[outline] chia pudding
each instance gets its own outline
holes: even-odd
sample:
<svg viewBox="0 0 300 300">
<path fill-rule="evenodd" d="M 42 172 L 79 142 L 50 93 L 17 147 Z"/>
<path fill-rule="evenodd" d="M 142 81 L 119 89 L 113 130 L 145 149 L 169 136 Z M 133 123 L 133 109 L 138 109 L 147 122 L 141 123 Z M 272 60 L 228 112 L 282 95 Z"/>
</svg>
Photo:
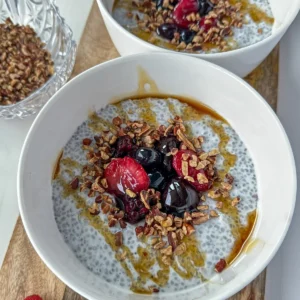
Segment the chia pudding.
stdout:
<svg viewBox="0 0 300 300">
<path fill-rule="evenodd" d="M 115 0 L 112 14 L 115 20 L 126 29 L 135 35 L 142 39 L 160 47 L 178 51 L 201 53 L 210 53 L 223 52 L 245 47 L 261 41 L 271 35 L 274 21 L 271 8 L 268 0 L 132 0 Z"/>
<path fill-rule="evenodd" d="M 61 152 L 54 172 L 52 186 L 54 214 L 57 225 L 65 241 L 85 267 L 108 283 L 138 293 L 167 293 L 184 290 L 203 284 L 230 265 L 242 250 L 250 236 L 255 223 L 258 197 L 254 164 L 243 142 L 231 126 L 220 116 L 208 107 L 172 98 L 149 97 L 141 99 L 128 99 L 107 106 L 91 114 L 87 120 L 79 126 Z"/>
</svg>

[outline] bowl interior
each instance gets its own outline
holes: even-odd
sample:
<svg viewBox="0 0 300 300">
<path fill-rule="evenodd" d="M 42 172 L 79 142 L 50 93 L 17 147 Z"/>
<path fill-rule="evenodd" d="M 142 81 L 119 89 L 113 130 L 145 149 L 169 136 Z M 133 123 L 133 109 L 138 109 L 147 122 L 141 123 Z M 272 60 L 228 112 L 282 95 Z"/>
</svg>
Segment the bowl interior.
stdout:
<svg viewBox="0 0 300 300">
<path fill-rule="evenodd" d="M 223 299 L 235 293 L 259 274 L 274 255 L 285 235 L 291 219 L 295 200 L 296 182 L 293 155 L 286 135 L 276 116 L 266 102 L 249 86 L 236 76 L 223 69 L 204 61 L 180 55 L 154 53 L 150 56 L 145 54 L 117 59 L 92 68 L 71 81 L 59 91 L 43 109 L 36 119 L 27 137 L 22 153 L 18 177 L 18 192 L 21 215 L 27 232 L 36 250 L 51 270 L 69 286 L 89 299 L 145 299 L 144 295 L 133 295 L 127 290 L 114 287 L 93 274 L 82 265 L 64 242 L 55 222 L 53 210 L 51 180 L 54 165 L 59 153 L 79 125 L 87 119 L 88 113 L 92 110 L 97 110 L 114 100 L 137 94 L 140 66 L 155 81 L 161 93 L 191 97 L 200 101 L 214 109 L 226 119 L 238 133 L 250 152 L 254 162 L 257 176 L 259 197 L 258 208 L 258 220 L 251 240 L 252 244 L 227 270 L 220 275 L 222 284 L 211 281 L 204 285 L 179 293 L 157 295 L 156 299 Z M 186 65 L 194 65 L 187 70 Z"/>
</svg>

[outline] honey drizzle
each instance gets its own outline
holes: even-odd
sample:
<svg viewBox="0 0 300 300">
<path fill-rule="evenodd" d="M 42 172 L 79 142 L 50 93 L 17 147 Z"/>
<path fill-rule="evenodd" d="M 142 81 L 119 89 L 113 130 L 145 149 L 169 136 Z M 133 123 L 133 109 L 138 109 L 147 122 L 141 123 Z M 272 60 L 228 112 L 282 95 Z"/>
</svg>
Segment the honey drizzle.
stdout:
<svg viewBox="0 0 300 300">
<path fill-rule="evenodd" d="M 257 215 L 256 209 L 249 213 L 247 217 L 247 221 L 246 225 L 241 224 L 239 214 L 238 207 L 232 206 L 232 200 L 230 197 L 226 198 L 222 197 L 217 200 L 222 201 L 223 205 L 221 212 L 225 214 L 230 218 L 231 231 L 234 238 L 235 239 L 234 244 L 229 254 L 226 259 L 227 265 L 233 262 L 243 250 L 254 228 L 255 222 Z M 223 170 L 218 170 L 218 174 L 222 181 L 224 180 L 225 176 L 234 165 L 235 165 L 237 157 L 226 149 L 227 144 L 230 140 L 230 138 L 226 133 L 222 125 L 212 121 L 208 124 L 218 136 L 220 140 L 219 145 L 219 150 L 224 159 L 223 166 Z M 219 182 L 214 186 L 219 188 Z"/>
</svg>

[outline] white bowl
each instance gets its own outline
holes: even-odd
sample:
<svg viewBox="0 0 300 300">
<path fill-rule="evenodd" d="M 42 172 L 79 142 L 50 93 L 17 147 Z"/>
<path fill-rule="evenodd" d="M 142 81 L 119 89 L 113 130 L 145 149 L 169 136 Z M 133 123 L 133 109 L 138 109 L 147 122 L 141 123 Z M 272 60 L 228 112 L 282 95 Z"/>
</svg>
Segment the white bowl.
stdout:
<svg viewBox="0 0 300 300">
<path fill-rule="evenodd" d="M 133 294 L 128 290 L 123 290 L 108 284 L 88 270 L 82 265 L 64 241 L 58 229 L 54 218 L 51 182 L 53 167 L 59 153 L 80 124 L 87 119 L 88 114 L 93 108 L 97 110 L 109 103 L 113 99 L 123 99 L 125 95 L 136 95 L 138 87 L 138 70 L 141 66 L 156 83 L 160 93 L 184 96 L 200 100 L 221 114 L 233 127 L 247 146 L 253 159 L 257 175 L 259 200 L 258 205 L 258 219 L 252 237 L 253 244 L 227 269 L 222 274 L 223 284 L 217 284 L 212 280 L 203 285 L 180 294 L 173 293 L 155 296 L 155 299 L 173 300 L 178 299 L 196 300 L 215 299 L 224 299 L 237 292 L 252 280 L 265 268 L 280 246 L 289 226 L 294 208 L 296 192 L 296 176 L 293 155 L 288 139 L 276 115 L 262 97 L 244 81 L 226 70 L 205 61 L 177 54 L 165 53 L 154 53 L 151 55 L 143 54 L 116 59 L 97 66 L 83 73 L 68 83 L 52 97 L 36 118 L 25 141 L 21 156 L 18 173 L 18 194 L 20 211 L 26 231 L 34 247 L 47 266 L 63 281 L 78 293 L 89 299 L 114 299 L 123 300 L 128 299 L 143 300 L 146 296 Z M 187 69 L 186 65 L 194 65 Z"/>
<path fill-rule="evenodd" d="M 231 71 L 241 77 L 245 76 L 258 66 L 277 44 L 280 40 L 298 13 L 300 8 L 300 0 L 269 0 L 270 5 L 275 19 L 272 35 L 262 41 L 244 48 L 222 53 L 210 54 L 186 54 L 184 55 L 192 56 L 210 61 Z M 139 38 L 129 32 L 116 22 L 111 15 L 113 5 L 114 1 L 110 0 L 97 0 L 98 5 L 111 38 L 118 51 L 122 56 L 153 51 L 166 51 L 170 53 L 174 52 L 174 51 L 158 47 Z"/>
</svg>

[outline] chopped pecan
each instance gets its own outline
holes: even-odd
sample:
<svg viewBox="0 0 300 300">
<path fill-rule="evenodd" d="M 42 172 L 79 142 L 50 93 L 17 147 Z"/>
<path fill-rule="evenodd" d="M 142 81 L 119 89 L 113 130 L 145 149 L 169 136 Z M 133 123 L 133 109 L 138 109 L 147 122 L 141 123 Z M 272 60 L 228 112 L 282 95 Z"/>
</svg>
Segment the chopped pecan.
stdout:
<svg viewBox="0 0 300 300">
<path fill-rule="evenodd" d="M 227 264 L 225 260 L 224 259 L 220 259 L 219 261 L 215 266 L 215 271 L 218 273 L 220 273 L 226 268 Z"/>
<path fill-rule="evenodd" d="M 135 229 L 136 236 L 139 238 L 141 238 L 143 236 L 144 228 L 143 226 L 137 226 Z"/>
<path fill-rule="evenodd" d="M 115 234 L 115 246 L 119 247 L 123 245 L 123 235 L 121 231 L 120 231 L 116 233 Z"/>
<path fill-rule="evenodd" d="M 210 216 L 213 217 L 218 217 L 219 215 L 218 214 L 215 210 L 211 210 L 210 212 Z"/>
<path fill-rule="evenodd" d="M 125 193 L 131 198 L 135 198 L 136 196 L 136 194 L 132 191 L 130 189 L 126 189 Z"/>
<path fill-rule="evenodd" d="M 236 206 L 240 201 L 240 197 L 236 197 L 232 200 L 231 204 L 232 206 Z"/>
<path fill-rule="evenodd" d="M 75 190 L 76 189 L 77 189 L 79 184 L 79 180 L 77 177 L 73 179 L 70 184 L 71 188 Z"/>
<path fill-rule="evenodd" d="M 163 257 L 162 255 L 162 261 L 165 265 L 170 266 L 172 262 L 172 260 L 170 256 L 168 256 L 164 255 Z"/>
<path fill-rule="evenodd" d="M 168 232 L 168 241 L 169 245 L 171 245 L 173 252 L 177 246 L 177 236 L 175 232 Z"/>
<path fill-rule="evenodd" d="M 161 241 L 159 242 L 152 247 L 156 250 L 157 250 L 161 249 L 166 246 L 166 242 L 165 241 Z"/>
<path fill-rule="evenodd" d="M 174 252 L 175 255 L 179 256 L 185 253 L 187 248 L 185 243 L 183 242 L 177 246 Z"/>
<path fill-rule="evenodd" d="M 172 252 L 172 246 L 169 246 L 160 250 L 161 254 L 167 255 L 168 256 L 172 255 L 173 250 Z"/>
<path fill-rule="evenodd" d="M 86 146 L 90 146 L 92 142 L 92 140 L 88 138 L 84 138 L 82 141 L 82 144 Z"/>
<path fill-rule="evenodd" d="M 127 227 L 127 223 L 122 219 L 120 219 L 118 220 L 121 228 L 123 229 Z"/>
<path fill-rule="evenodd" d="M 183 223 L 183 222 L 182 218 L 180 218 L 176 216 L 174 219 L 174 223 L 177 228 L 181 228 Z"/>
<path fill-rule="evenodd" d="M 209 220 L 210 215 L 209 217 L 208 213 L 206 216 L 204 216 L 197 218 L 193 219 L 193 223 L 194 225 L 198 225 L 204 223 Z"/>
</svg>

